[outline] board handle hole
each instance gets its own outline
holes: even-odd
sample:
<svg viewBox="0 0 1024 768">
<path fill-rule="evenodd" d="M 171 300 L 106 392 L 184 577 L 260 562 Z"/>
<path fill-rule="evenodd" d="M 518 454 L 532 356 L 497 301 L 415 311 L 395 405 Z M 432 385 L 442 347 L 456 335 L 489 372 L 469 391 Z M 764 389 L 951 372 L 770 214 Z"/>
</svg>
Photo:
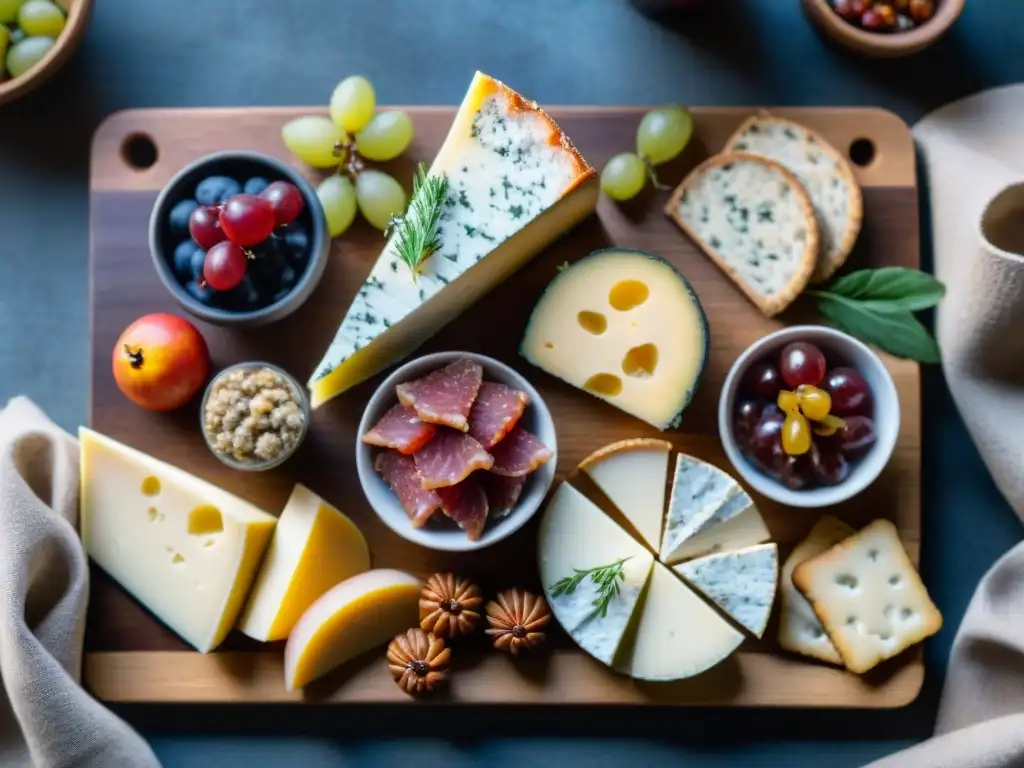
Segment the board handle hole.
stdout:
<svg viewBox="0 0 1024 768">
<path fill-rule="evenodd" d="M 158 158 L 158 150 L 153 138 L 147 134 L 141 133 L 135 133 L 126 137 L 121 146 L 121 158 L 131 168 L 138 171 L 145 170 L 153 166 Z"/>
<path fill-rule="evenodd" d="M 852 142 L 849 148 L 849 157 L 854 164 L 860 167 L 866 167 L 872 164 L 876 156 L 876 148 L 874 142 L 866 138 L 858 138 Z"/>
</svg>

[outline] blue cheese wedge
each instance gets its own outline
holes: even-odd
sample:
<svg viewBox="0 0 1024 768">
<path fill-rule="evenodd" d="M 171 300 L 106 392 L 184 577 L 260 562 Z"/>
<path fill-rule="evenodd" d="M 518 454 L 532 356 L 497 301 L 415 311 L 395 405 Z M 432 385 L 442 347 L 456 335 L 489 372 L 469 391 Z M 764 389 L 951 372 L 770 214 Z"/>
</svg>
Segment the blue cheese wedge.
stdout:
<svg viewBox="0 0 1024 768">
<path fill-rule="evenodd" d="M 720 507 L 715 513 L 695 534 L 676 547 L 673 554 L 677 561 L 717 552 L 744 548 L 768 541 L 771 537 L 762 517 L 748 494 L 742 489 Z"/>
<path fill-rule="evenodd" d="M 740 550 L 713 554 L 674 566 L 674 570 L 694 587 L 717 605 L 726 614 L 758 638 L 762 637 L 772 611 L 778 582 L 778 552 L 776 544 L 768 543 Z"/>
<path fill-rule="evenodd" d="M 579 646 L 596 659 L 607 665 L 614 662 L 647 582 L 653 562 L 652 555 L 571 485 L 563 483 L 553 496 L 546 509 L 539 533 L 539 571 L 547 601 L 556 619 Z M 613 564 L 622 561 L 622 574 L 617 593 L 611 598 L 603 615 L 594 608 L 599 595 L 599 587 L 590 575 L 584 575 L 572 589 L 567 591 L 555 588 L 559 582 L 592 569 Z"/>
<path fill-rule="evenodd" d="M 863 220 L 863 202 L 861 190 L 848 161 L 820 135 L 808 128 L 795 122 L 767 115 L 757 115 L 744 122 L 727 143 L 724 152 L 743 152 L 755 154 L 774 160 L 790 170 L 807 192 L 815 209 L 819 226 L 820 252 L 811 282 L 824 281 L 843 265 L 857 240 Z"/>
<path fill-rule="evenodd" d="M 692 171 L 675 190 L 666 206 L 666 213 L 748 297 L 766 316 L 773 316 L 787 307 L 806 287 L 817 263 L 819 247 L 819 228 L 810 198 L 794 175 L 777 162 L 749 153 L 731 153 L 710 158 Z"/>
<path fill-rule="evenodd" d="M 659 559 L 667 564 L 677 562 L 682 558 L 680 551 L 685 542 L 707 524 L 728 501 L 742 491 L 738 483 L 730 476 L 712 465 L 681 453 L 677 458 L 661 544 Z"/>
<path fill-rule="evenodd" d="M 404 357 L 529 260 L 542 249 L 595 210 L 599 188 L 595 172 L 546 113 L 497 80 L 478 72 L 427 175 L 448 179 L 448 191 L 437 233 L 440 247 L 423 262 L 417 276 L 396 254 L 396 238 L 389 240 L 365 282 L 360 287 L 325 354 L 310 379 L 311 401 L 315 408 Z"/>
</svg>

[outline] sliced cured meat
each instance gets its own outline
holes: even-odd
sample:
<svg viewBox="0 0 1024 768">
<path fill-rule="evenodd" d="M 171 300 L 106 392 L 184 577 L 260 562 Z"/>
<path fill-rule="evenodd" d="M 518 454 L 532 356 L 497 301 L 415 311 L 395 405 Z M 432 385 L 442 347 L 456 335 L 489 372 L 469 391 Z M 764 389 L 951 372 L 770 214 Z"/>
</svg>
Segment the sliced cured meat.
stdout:
<svg viewBox="0 0 1024 768">
<path fill-rule="evenodd" d="M 513 509 L 517 502 L 527 479 L 526 476 L 506 476 L 490 472 L 481 474 L 481 480 L 487 496 L 490 516 L 494 518 L 506 515 Z"/>
<path fill-rule="evenodd" d="M 399 500 L 402 507 L 412 520 L 414 528 L 423 527 L 441 506 L 441 500 L 437 493 L 423 488 L 415 462 L 413 458 L 393 450 L 389 450 L 381 453 L 376 457 L 374 467 L 388 484 Z"/>
<path fill-rule="evenodd" d="M 489 508 L 487 496 L 480 482 L 475 475 L 471 475 L 457 485 L 441 488 L 436 491 L 441 500 L 441 507 L 444 513 L 461 527 L 466 533 L 469 539 L 475 541 L 480 538 L 487 520 Z"/>
<path fill-rule="evenodd" d="M 419 379 L 397 385 L 396 392 L 401 405 L 414 409 L 418 417 L 424 422 L 442 425 L 464 432 L 468 431 L 468 416 L 482 384 L 483 369 L 478 363 L 465 359 L 460 359 Z"/>
<path fill-rule="evenodd" d="M 536 437 L 521 427 L 516 425 L 505 438 L 491 449 L 493 459 L 492 472 L 503 476 L 518 477 L 527 475 L 548 461 L 554 453 Z"/>
<path fill-rule="evenodd" d="M 476 440 L 467 434 L 441 427 L 432 439 L 415 454 L 414 459 L 424 489 L 435 489 L 456 485 L 478 469 L 486 470 L 491 468 L 494 459 Z"/>
<path fill-rule="evenodd" d="M 397 403 L 361 438 L 363 442 L 371 445 L 398 450 L 401 454 L 413 454 L 433 437 L 437 429 L 436 425 L 426 423 L 419 419 L 414 410 Z"/>
<path fill-rule="evenodd" d="M 528 403 L 528 396 L 523 392 L 496 382 L 483 382 L 469 414 L 469 434 L 480 442 L 487 450 L 497 444 L 516 424 L 522 415 Z"/>
</svg>

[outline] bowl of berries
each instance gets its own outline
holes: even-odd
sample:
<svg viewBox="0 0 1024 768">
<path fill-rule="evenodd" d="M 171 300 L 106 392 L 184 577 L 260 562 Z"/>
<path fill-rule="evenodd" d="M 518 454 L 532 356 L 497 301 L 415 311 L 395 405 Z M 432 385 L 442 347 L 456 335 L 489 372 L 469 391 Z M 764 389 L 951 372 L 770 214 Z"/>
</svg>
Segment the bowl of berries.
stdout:
<svg viewBox="0 0 1024 768">
<path fill-rule="evenodd" d="M 277 159 L 254 152 L 234 151 L 211 154 L 184 167 L 162 190 L 154 206 L 149 223 L 150 250 L 159 277 L 175 299 L 188 312 L 211 323 L 225 326 L 254 327 L 277 321 L 291 314 L 310 296 L 324 274 L 331 246 L 326 220 L 313 188 L 297 171 Z"/>
<path fill-rule="evenodd" d="M 803 0 L 804 10 L 814 25 L 823 33 L 848 50 L 872 57 L 897 57 L 913 54 L 930 46 L 945 34 L 961 14 L 965 0 Z"/>
<path fill-rule="evenodd" d="M 900 409 L 896 387 L 885 365 L 871 349 L 853 337 L 829 327 L 808 325 L 789 327 L 766 336 L 749 347 L 733 364 L 723 386 L 718 415 L 720 437 L 728 458 L 747 483 L 764 496 L 792 507 L 815 508 L 841 503 L 861 492 L 878 477 L 892 455 L 900 428 Z"/>
</svg>

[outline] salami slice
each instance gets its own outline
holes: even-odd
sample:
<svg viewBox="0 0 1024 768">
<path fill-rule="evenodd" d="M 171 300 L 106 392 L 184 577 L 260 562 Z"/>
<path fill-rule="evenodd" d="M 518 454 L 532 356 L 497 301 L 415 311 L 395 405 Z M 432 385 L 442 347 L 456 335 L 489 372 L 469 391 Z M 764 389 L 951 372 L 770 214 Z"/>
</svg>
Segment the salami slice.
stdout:
<svg viewBox="0 0 1024 768">
<path fill-rule="evenodd" d="M 464 432 L 468 431 L 468 416 L 482 384 L 483 369 L 478 363 L 465 359 L 460 359 L 439 370 L 432 372 L 421 378 L 398 385 L 396 391 L 400 404 L 413 409 L 423 422 L 442 425 Z"/>
<path fill-rule="evenodd" d="M 440 498 L 442 511 L 463 529 L 470 540 L 477 541 L 481 536 L 487 520 L 489 508 L 487 496 L 476 475 L 472 475 L 454 486 L 439 488 L 436 492 Z"/>
<path fill-rule="evenodd" d="M 528 403 L 528 396 L 523 392 L 496 382 L 483 382 L 469 414 L 469 434 L 476 439 L 487 449 L 497 444 L 518 422 Z"/>
<path fill-rule="evenodd" d="M 527 479 L 525 476 L 510 477 L 489 472 L 480 474 L 487 497 L 489 508 L 489 515 L 493 519 L 505 516 L 515 507 Z"/>
<path fill-rule="evenodd" d="M 376 470 L 388 484 L 399 500 L 402 507 L 412 520 L 414 528 L 422 528 L 441 506 L 441 500 L 437 493 L 423 488 L 415 462 L 413 458 L 393 450 L 389 450 L 379 454 L 376 458 L 374 466 Z"/>
<path fill-rule="evenodd" d="M 364 443 L 381 447 L 395 449 L 404 454 L 413 454 L 433 437 L 437 429 L 435 425 L 425 423 L 418 418 L 414 410 L 397 403 L 361 438 Z"/>
<path fill-rule="evenodd" d="M 477 469 L 489 470 L 493 463 L 493 457 L 476 440 L 467 434 L 441 427 L 432 439 L 415 454 L 414 459 L 424 489 L 435 489 L 457 485 Z"/>
<path fill-rule="evenodd" d="M 548 461 L 553 455 L 552 451 L 533 435 L 521 427 L 515 426 L 505 438 L 490 450 L 494 460 L 490 470 L 496 474 L 512 477 L 521 477 L 529 474 Z"/>
</svg>

